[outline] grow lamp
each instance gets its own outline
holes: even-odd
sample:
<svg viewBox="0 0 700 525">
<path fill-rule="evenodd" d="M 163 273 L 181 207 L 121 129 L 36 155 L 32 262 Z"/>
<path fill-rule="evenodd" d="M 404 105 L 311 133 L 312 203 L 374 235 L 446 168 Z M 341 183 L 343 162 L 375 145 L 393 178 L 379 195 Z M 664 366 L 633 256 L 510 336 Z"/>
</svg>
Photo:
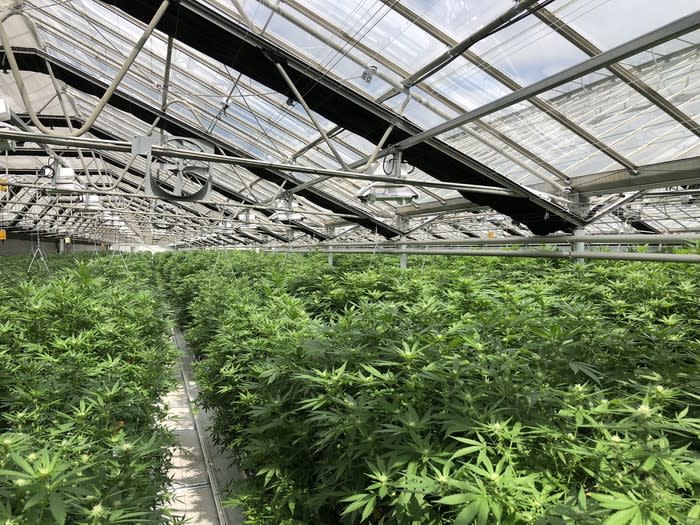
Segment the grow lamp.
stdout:
<svg viewBox="0 0 700 525">
<path fill-rule="evenodd" d="M 254 224 L 240 224 L 236 229 L 238 232 L 243 233 L 257 233 L 258 231 L 258 226 Z"/>
<path fill-rule="evenodd" d="M 94 212 L 102 210 L 101 209 L 100 197 L 97 195 L 90 194 L 82 196 L 82 202 L 84 203 L 86 211 Z"/>
<path fill-rule="evenodd" d="M 378 182 L 374 182 L 361 189 L 356 195 L 359 200 L 365 203 L 371 203 L 377 201 L 395 201 L 404 204 L 414 201 L 418 198 L 418 193 L 412 187 L 405 185 Z"/>
<path fill-rule="evenodd" d="M 70 167 L 58 166 L 54 170 L 52 185 L 49 191 L 52 193 L 70 193 L 82 189 L 76 178 L 74 170 Z"/>
<path fill-rule="evenodd" d="M 279 222 L 294 221 L 300 221 L 304 219 L 303 215 L 299 213 L 287 211 L 278 211 L 270 216 L 270 220 Z"/>
</svg>

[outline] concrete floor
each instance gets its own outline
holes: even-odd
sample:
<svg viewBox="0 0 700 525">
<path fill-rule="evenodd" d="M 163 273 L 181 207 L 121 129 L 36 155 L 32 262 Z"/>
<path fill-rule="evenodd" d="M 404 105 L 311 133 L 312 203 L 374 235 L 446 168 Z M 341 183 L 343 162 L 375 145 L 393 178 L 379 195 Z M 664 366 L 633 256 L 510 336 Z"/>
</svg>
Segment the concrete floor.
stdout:
<svg viewBox="0 0 700 525">
<path fill-rule="evenodd" d="M 188 394 L 196 399 L 197 386 L 192 377 L 191 355 L 187 349 L 180 332 L 176 331 L 174 338 L 176 344 L 181 352 L 182 372 L 178 365 L 175 370 L 179 386 L 163 400 L 168 407 L 168 416 L 166 424 L 179 438 L 180 447 L 173 450 L 172 467 L 170 473 L 172 481 L 171 493 L 174 497 L 169 506 L 173 515 L 192 525 L 239 525 L 245 522 L 242 515 L 238 510 L 221 507 L 221 500 L 225 499 L 221 492 L 231 480 L 240 478 L 240 473 L 230 466 L 231 461 L 214 446 L 208 433 L 209 414 L 194 408 L 189 402 Z M 206 458 L 209 458 L 209 469 L 207 469 Z M 201 431 L 198 436 L 197 428 Z"/>
</svg>

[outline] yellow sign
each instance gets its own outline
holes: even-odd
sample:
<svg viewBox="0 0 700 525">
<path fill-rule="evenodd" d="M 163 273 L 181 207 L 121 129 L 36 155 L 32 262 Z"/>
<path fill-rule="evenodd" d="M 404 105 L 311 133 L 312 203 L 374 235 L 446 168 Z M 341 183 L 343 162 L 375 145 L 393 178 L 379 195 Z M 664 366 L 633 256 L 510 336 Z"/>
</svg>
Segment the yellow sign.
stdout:
<svg viewBox="0 0 700 525">
<path fill-rule="evenodd" d="M 487 234 L 487 238 L 490 239 L 494 239 L 496 236 L 496 232 L 494 231 L 488 231 Z"/>
<path fill-rule="evenodd" d="M 3 241 L 7 239 L 7 237 L 6 230 L 2 229 L 0 229 L 0 241 Z"/>
<path fill-rule="evenodd" d="M 3 178 L 0 178 L 0 192 L 4 192 L 8 191 L 8 185 L 7 187 L 8 180 Z"/>
</svg>

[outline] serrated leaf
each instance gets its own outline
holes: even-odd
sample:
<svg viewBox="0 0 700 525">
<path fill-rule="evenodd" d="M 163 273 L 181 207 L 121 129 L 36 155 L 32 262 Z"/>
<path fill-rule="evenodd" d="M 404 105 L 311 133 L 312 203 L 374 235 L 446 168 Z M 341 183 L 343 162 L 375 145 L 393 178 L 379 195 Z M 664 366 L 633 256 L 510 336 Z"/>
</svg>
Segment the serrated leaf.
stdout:
<svg viewBox="0 0 700 525">
<path fill-rule="evenodd" d="M 569 366 L 576 376 L 580 372 L 581 372 L 593 380 L 596 384 L 600 386 L 600 379 L 605 376 L 593 367 L 585 363 L 574 361 L 569 362 Z"/>
<path fill-rule="evenodd" d="M 657 460 L 657 456 L 655 455 L 651 455 L 646 458 L 646 460 L 642 463 L 641 468 L 642 470 L 648 472 L 652 470 L 655 465 Z"/>
<path fill-rule="evenodd" d="M 54 518 L 59 525 L 64 525 L 66 517 L 66 508 L 65 503 L 62 498 L 60 494 L 54 492 L 50 494 L 49 499 L 49 505 L 51 513 Z"/>
<path fill-rule="evenodd" d="M 639 510 L 638 506 L 634 506 L 616 512 L 607 518 L 603 521 L 603 525 L 625 525 L 631 522 L 636 518 L 634 517 L 640 517 Z"/>
<path fill-rule="evenodd" d="M 364 522 L 372 513 L 376 505 L 376 498 L 374 495 L 367 503 L 362 513 L 361 520 L 359 521 Z"/>
<path fill-rule="evenodd" d="M 636 508 L 637 506 L 636 502 L 632 501 L 622 494 L 614 493 L 616 495 L 598 494 L 592 494 L 591 497 L 600 503 L 603 508 L 618 510 L 631 508 Z"/>
<path fill-rule="evenodd" d="M 453 454 L 451 459 L 456 459 L 467 455 L 471 455 L 478 451 L 483 450 L 484 446 L 483 444 L 462 448 L 457 451 Z"/>
<path fill-rule="evenodd" d="M 488 519 L 490 511 L 489 505 L 487 499 L 481 499 L 479 506 L 479 510 L 477 520 L 478 525 L 488 525 Z"/>
<path fill-rule="evenodd" d="M 582 486 L 579 490 L 577 498 L 578 503 L 580 507 L 584 510 L 586 510 L 587 506 L 587 500 L 585 490 Z"/>
<path fill-rule="evenodd" d="M 45 492 L 38 492 L 40 493 L 36 493 L 31 497 L 29 499 L 25 504 L 23 510 L 24 511 L 26 511 L 32 507 L 36 505 L 43 500 L 45 496 Z"/>
<path fill-rule="evenodd" d="M 355 494 L 351 496 L 342 499 L 341 501 L 344 502 L 351 502 L 365 499 L 367 495 L 367 494 L 362 493 L 360 494 Z"/>
<path fill-rule="evenodd" d="M 661 463 L 664 468 L 674 481 L 679 488 L 685 488 L 686 484 L 678 472 L 668 460 L 662 460 Z"/>
<path fill-rule="evenodd" d="M 11 458 L 28 474 L 32 477 L 36 477 L 36 473 L 34 469 L 25 459 L 20 456 L 16 454 L 11 454 Z"/>
<path fill-rule="evenodd" d="M 649 514 L 649 515 L 652 521 L 658 525 L 668 525 L 669 523 L 668 519 L 664 517 L 653 511 L 652 510 Z"/>
<path fill-rule="evenodd" d="M 448 505 L 458 505 L 466 503 L 473 499 L 473 496 L 466 494 L 452 494 L 439 499 L 436 503 Z"/>
<path fill-rule="evenodd" d="M 474 519 L 479 511 L 480 501 L 473 501 L 468 505 L 460 511 L 455 520 L 454 525 L 467 525 L 471 524 Z"/>
<path fill-rule="evenodd" d="M 363 500 L 359 500 L 351 504 L 343 511 L 343 515 L 351 513 L 357 510 L 358 510 L 366 504 Z"/>
<path fill-rule="evenodd" d="M 7 470 L 0 470 L 0 477 L 4 477 L 12 479 L 33 479 L 30 475 L 22 472 Z"/>
</svg>

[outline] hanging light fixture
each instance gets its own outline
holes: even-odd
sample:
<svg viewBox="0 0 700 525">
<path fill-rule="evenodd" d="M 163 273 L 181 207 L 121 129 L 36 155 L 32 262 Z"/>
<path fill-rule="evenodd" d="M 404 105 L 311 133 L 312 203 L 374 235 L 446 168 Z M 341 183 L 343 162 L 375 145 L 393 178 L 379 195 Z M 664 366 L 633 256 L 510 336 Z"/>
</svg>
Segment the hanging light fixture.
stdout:
<svg viewBox="0 0 700 525">
<path fill-rule="evenodd" d="M 52 193 L 69 193 L 83 189 L 76 177 L 75 171 L 72 168 L 64 166 L 55 166 L 52 169 L 53 173 L 53 177 L 51 186 L 48 190 Z M 46 166 L 41 169 L 47 174 L 51 172 L 45 168 L 50 168 Z"/>
<path fill-rule="evenodd" d="M 404 184 L 375 181 L 362 188 L 357 192 L 356 196 L 361 202 L 369 204 L 378 201 L 391 201 L 404 205 L 418 199 L 419 196 L 416 190 L 411 186 Z M 401 156 L 400 152 L 395 152 L 394 157 L 387 162 L 386 158 L 383 162 L 376 162 L 367 172 L 373 175 L 386 177 L 388 174 L 401 179 L 407 178 L 408 173 L 408 169 L 406 165 L 401 162 Z"/>
<path fill-rule="evenodd" d="M 358 199 L 363 202 L 370 204 L 376 201 L 394 201 L 402 204 L 406 204 L 415 200 L 418 198 L 418 194 L 411 186 L 379 182 L 374 182 L 361 189 L 357 194 Z"/>
<path fill-rule="evenodd" d="M 236 218 L 241 222 L 234 230 L 238 232 L 244 234 L 253 234 L 258 232 L 258 226 L 255 222 L 256 218 L 251 216 L 250 210 L 246 210 L 240 214 Z"/>
<path fill-rule="evenodd" d="M 84 205 L 85 211 L 90 212 L 96 212 L 102 209 L 100 196 L 92 194 L 82 195 L 82 201 Z"/>
<path fill-rule="evenodd" d="M 293 200 L 293 196 L 289 195 L 288 197 L 274 201 L 274 207 L 283 209 L 276 211 L 270 216 L 270 220 L 277 222 L 302 221 L 304 217 L 302 214 L 295 211 L 299 206 L 298 202 Z"/>
</svg>

